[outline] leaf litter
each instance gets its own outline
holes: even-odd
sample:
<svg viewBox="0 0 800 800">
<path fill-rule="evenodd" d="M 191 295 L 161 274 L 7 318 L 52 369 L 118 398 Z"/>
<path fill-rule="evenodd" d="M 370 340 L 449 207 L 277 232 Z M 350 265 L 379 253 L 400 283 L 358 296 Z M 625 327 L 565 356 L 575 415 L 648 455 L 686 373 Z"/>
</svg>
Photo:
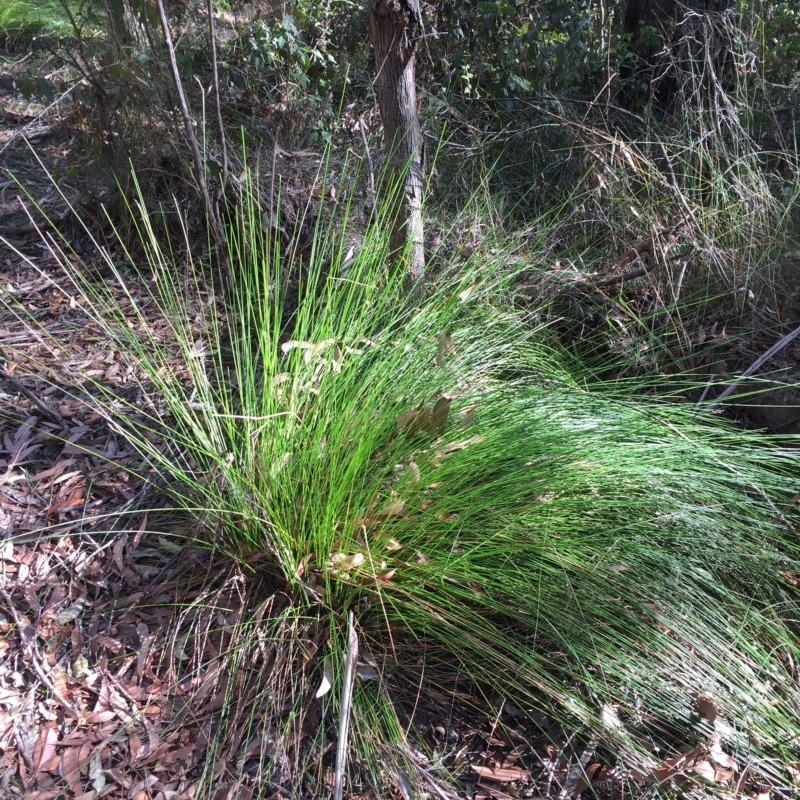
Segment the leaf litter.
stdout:
<svg viewBox="0 0 800 800">
<path fill-rule="evenodd" d="M 220 681 L 199 682 L 207 691 L 186 690 L 187 682 L 178 678 L 182 661 L 201 660 L 197 648 L 212 648 L 215 635 L 198 635 L 220 612 L 203 606 L 209 554 L 176 560 L 174 551 L 152 544 L 145 514 L 137 524 L 131 512 L 146 485 L 135 480 L 140 459 L 80 395 L 98 379 L 124 397 L 142 391 L 130 367 L 80 316 L 80 309 L 23 260 L 0 275 L 8 303 L 0 322 L 0 536 L 0 795 L 28 800 L 117 798 L 187 800 L 194 796 L 205 753 L 201 725 L 187 722 L 209 715 L 205 709 L 219 701 Z M 115 530 L 114 517 L 130 508 L 131 530 Z M 58 348 L 50 335 L 32 335 L 31 314 L 44 331 L 59 330 Z M 172 635 L 184 626 L 182 649 Z M 191 614 L 183 607 L 193 599 L 199 604 Z M 15 305 L 26 313 L 7 313 Z"/>
</svg>

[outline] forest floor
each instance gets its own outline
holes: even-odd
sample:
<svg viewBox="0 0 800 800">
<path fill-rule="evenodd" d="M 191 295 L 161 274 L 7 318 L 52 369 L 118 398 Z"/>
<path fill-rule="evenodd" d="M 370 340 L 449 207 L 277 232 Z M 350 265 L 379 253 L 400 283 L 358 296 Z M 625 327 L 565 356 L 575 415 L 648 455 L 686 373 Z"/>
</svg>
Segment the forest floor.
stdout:
<svg viewBox="0 0 800 800">
<path fill-rule="evenodd" d="M 112 349 L 87 318 L 31 217 L 16 181 L 63 231 L 69 229 L 68 201 L 91 219 L 114 186 L 95 160 L 75 147 L 79 136 L 50 109 L 20 100 L 13 87 L 15 64 L 0 70 L 0 245 L 0 291 L 7 300 L 0 308 L 0 796 L 30 800 L 109 798 L 191 800 L 201 784 L 215 786 L 215 799 L 263 795 L 264 777 L 249 769 L 264 743 L 242 731 L 235 746 L 207 761 L 220 708 L 236 677 L 209 665 L 230 643 L 251 599 L 251 578 L 221 555 L 187 545 L 193 538 L 185 520 L 152 508 L 159 502 L 137 479 L 141 458 L 84 400 L 91 381 L 101 381 L 122 395 L 135 394 L 138 381 L 124 355 Z M 510 703 L 492 716 L 475 697 L 453 694 L 423 703 L 414 713 L 414 727 L 423 746 L 418 755 L 423 772 L 432 753 L 460 782 L 464 795 L 479 800 L 536 797 L 571 797 L 586 791 L 619 796 L 624 787 L 594 750 L 540 719 L 538 730 Z M 98 280 L 108 281 L 85 233 L 76 230 L 73 244 L 83 263 L 97 268 Z M 714 782 L 716 771 L 705 751 L 686 753 L 684 768 Z M 291 781 L 278 774 L 266 781 L 275 796 L 290 797 Z M 163 323 L 153 309 L 152 330 Z M 47 175 L 58 176 L 59 195 Z M 120 285 L 119 304 L 129 302 Z M 409 796 L 398 784 L 395 797 Z"/>
</svg>

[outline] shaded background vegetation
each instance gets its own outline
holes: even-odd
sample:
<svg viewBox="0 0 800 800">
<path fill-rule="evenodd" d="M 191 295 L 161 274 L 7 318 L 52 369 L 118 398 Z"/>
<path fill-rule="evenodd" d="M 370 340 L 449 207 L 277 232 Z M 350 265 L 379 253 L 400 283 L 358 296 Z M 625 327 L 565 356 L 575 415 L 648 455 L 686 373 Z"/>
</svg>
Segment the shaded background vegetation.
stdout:
<svg viewBox="0 0 800 800">
<path fill-rule="evenodd" d="M 544 0 L 540 2 L 464 2 L 424 5 L 425 35 L 418 57 L 421 117 L 429 154 L 439 153 L 431 178 L 433 204 L 457 209 L 483 183 L 505 225 L 521 224 L 552 208 L 577 215 L 572 231 L 586 246 L 634 244 L 651 231 L 653 220 L 632 221 L 629 200 L 649 206 L 673 192 L 712 215 L 714 239 L 757 224 L 737 217 L 740 200 L 758 216 L 792 200 L 796 191 L 796 113 L 800 66 L 796 8 L 789 2 L 634 0 Z M 267 164 L 273 143 L 288 151 L 334 143 L 363 152 L 359 119 L 377 156 L 371 56 L 362 6 L 349 0 L 276 4 L 214 2 L 222 132 L 214 108 L 207 4 L 198 0 L 172 0 L 167 3 L 178 63 L 195 118 L 202 121 L 205 167 L 214 181 L 223 172 L 222 136 L 236 168 L 242 161 L 240 128 L 244 128 L 250 158 Z M 175 190 L 189 198 L 193 178 L 154 0 L 53 0 L 47 4 L 12 0 L 0 11 L 0 23 L 9 52 L 31 52 L 14 84 L 21 96 L 55 102 L 82 134 L 85 150 L 124 177 L 132 160 L 155 198 Z M 658 223 L 673 224 L 670 211 Z"/>
</svg>

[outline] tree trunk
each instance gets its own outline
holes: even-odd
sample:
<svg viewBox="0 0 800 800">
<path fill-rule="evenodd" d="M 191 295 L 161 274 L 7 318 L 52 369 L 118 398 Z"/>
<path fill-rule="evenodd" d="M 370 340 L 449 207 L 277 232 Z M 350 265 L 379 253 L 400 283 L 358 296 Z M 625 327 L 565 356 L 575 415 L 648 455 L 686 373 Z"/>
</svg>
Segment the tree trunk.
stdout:
<svg viewBox="0 0 800 800">
<path fill-rule="evenodd" d="M 404 271 L 417 291 L 421 286 L 425 263 L 422 216 L 422 197 L 424 182 L 424 152 L 417 112 L 415 77 L 415 59 L 417 42 L 422 33 L 422 23 L 419 0 L 368 0 L 368 21 L 375 54 L 377 95 L 384 129 L 384 139 L 387 163 L 383 184 L 386 218 L 391 227 L 391 251 L 393 264 Z"/>
<path fill-rule="evenodd" d="M 623 29 L 625 33 L 636 35 L 642 23 L 646 24 L 663 23 L 671 19 L 677 23 L 688 11 L 705 12 L 722 12 L 735 6 L 733 0 L 629 0 L 624 4 L 623 23 Z"/>
<path fill-rule="evenodd" d="M 621 101 L 629 110 L 640 111 L 644 103 L 651 101 L 662 112 L 673 112 L 682 92 L 685 96 L 688 88 L 695 97 L 691 102 L 695 104 L 705 96 L 711 87 L 715 92 L 720 86 L 732 40 L 730 36 L 719 34 L 727 29 L 722 19 L 706 26 L 703 15 L 720 14 L 734 7 L 734 0 L 628 0 L 622 4 L 621 20 L 623 32 L 628 36 L 630 53 L 635 57 L 623 59 L 619 72 L 624 92 Z M 715 72 L 713 79 L 707 75 L 708 52 L 713 53 Z M 657 37 L 652 37 L 652 26 L 659 32 Z M 644 26 L 651 26 L 651 31 L 644 32 Z"/>
</svg>

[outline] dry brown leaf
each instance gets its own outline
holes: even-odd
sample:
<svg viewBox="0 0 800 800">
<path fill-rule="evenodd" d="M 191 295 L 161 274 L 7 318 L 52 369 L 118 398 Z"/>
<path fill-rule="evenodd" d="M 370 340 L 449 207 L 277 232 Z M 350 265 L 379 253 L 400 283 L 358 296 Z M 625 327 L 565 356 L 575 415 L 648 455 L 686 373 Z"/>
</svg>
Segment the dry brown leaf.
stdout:
<svg viewBox="0 0 800 800">
<path fill-rule="evenodd" d="M 286 354 L 293 349 L 299 348 L 303 350 L 304 363 L 308 363 L 326 349 L 332 345 L 336 344 L 336 339 L 330 338 L 318 343 L 292 340 L 286 342 L 281 345 L 282 352 Z"/>
<path fill-rule="evenodd" d="M 108 710 L 103 710 L 99 711 L 91 711 L 83 713 L 83 719 L 89 724 L 97 724 L 110 721 L 116 718 L 115 712 Z"/>
<path fill-rule="evenodd" d="M 394 538 L 389 538 L 384 544 L 385 549 L 391 552 L 393 552 L 401 549 L 401 544 Z"/>
<path fill-rule="evenodd" d="M 476 412 L 478 407 L 478 403 L 473 403 L 461 408 L 458 413 L 459 421 L 459 426 L 462 428 L 467 428 L 473 424 L 476 416 Z"/>
<path fill-rule="evenodd" d="M 54 618 L 55 623 L 62 626 L 74 621 L 81 615 L 85 607 L 87 596 L 84 592 L 71 604 L 58 613 Z"/>
<path fill-rule="evenodd" d="M 483 441 L 484 436 L 480 435 L 476 435 L 463 440 L 446 444 L 437 451 L 434 455 L 434 459 L 440 459 L 457 451 L 462 450 L 471 445 Z"/>
<path fill-rule="evenodd" d="M 494 767 L 471 764 L 471 768 L 480 778 L 505 783 L 520 780 L 525 780 L 529 777 L 529 773 L 525 770 L 519 767 L 513 766 L 500 766 Z"/>
<path fill-rule="evenodd" d="M 128 792 L 128 797 L 132 800 L 149 800 L 151 795 L 148 790 L 155 784 L 159 782 L 157 776 L 150 774 L 143 779 L 132 786 Z"/>
<path fill-rule="evenodd" d="M 67 677 L 63 671 L 56 668 L 51 674 L 51 679 L 56 695 L 62 698 L 68 698 L 68 690 Z"/>
<path fill-rule="evenodd" d="M 50 723 L 41 730 L 33 749 L 32 764 L 34 774 L 38 772 L 54 770 L 58 768 L 59 759 L 56 750 L 56 745 L 58 741 L 58 733 L 54 723 Z"/>
<path fill-rule="evenodd" d="M 135 670 L 136 677 L 141 680 L 144 674 L 146 664 L 150 655 L 150 649 L 155 637 L 151 635 L 147 626 L 143 621 L 137 624 L 137 634 L 140 644 L 140 651 L 138 655 Z"/>
<path fill-rule="evenodd" d="M 689 750 L 685 753 L 671 758 L 666 759 L 658 766 L 652 769 L 651 773 L 651 777 L 659 782 L 665 781 L 675 775 L 685 772 L 687 768 L 692 766 L 696 761 L 704 752 L 704 748 L 699 746 Z"/>
<path fill-rule="evenodd" d="M 476 284 L 472 284 L 464 290 L 458 295 L 460 302 L 466 302 L 473 293 L 476 287 Z"/>
<path fill-rule="evenodd" d="M 99 691 L 97 701 L 93 710 L 95 712 L 111 710 L 123 723 L 130 724 L 134 721 L 124 697 L 111 685 L 110 679 L 106 676 L 104 678 Z"/>
<path fill-rule="evenodd" d="M 692 765 L 690 772 L 707 780 L 713 782 L 715 777 L 716 771 L 712 764 L 707 760 L 701 760 Z"/>
<path fill-rule="evenodd" d="M 699 694 L 696 699 L 696 703 L 697 709 L 702 718 L 713 724 L 717 717 L 717 711 L 715 703 L 712 696 L 708 694 Z"/>
<path fill-rule="evenodd" d="M 305 574 L 308 568 L 308 566 L 313 557 L 314 556 L 310 553 L 302 558 L 296 570 L 295 575 L 296 578 L 302 578 Z"/>
<path fill-rule="evenodd" d="M 76 792 L 80 787 L 80 775 L 82 766 L 86 765 L 91 754 L 91 745 L 85 744 L 79 747 L 67 747 L 62 749 L 61 754 L 59 768 L 59 774 L 66 782 L 72 792 Z"/>
<path fill-rule="evenodd" d="M 366 559 L 364 554 L 360 552 L 350 554 L 338 552 L 331 555 L 330 560 L 330 565 L 334 573 L 345 572 L 355 569 L 363 565 Z"/>
<path fill-rule="evenodd" d="M 727 783 L 732 778 L 733 774 L 732 770 L 726 769 L 716 769 L 710 760 L 704 759 L 693 764 L 687 773 L 697 775 L 710 782 L 717 783 Z"/>
<path fill-rule="evenodd" d="M 124 563 L 123 559 L 126 540 L 120 536 L 114 543 L 111 551 L 114 564 L 120 574 L 124 574 Z"/>
<path fill-rule="evenodd" d="M 161 738 L 156 729 L 146 718 L 143 718 L 143 723 L 148 734 L 148 749 L 150 753 L 155 752 L 162 744 Z M 174 741 L 178 737 L 172 735 L 178 732 L 172 732 L 167 738 L 168 741 Z"/>
<path fill-rule="evenodd" d="M 710 755 L 712 759 L 717 766 L 735 771 L 737 768 L 735 761 L 731 755 L 723 751 L 719 740 L 715 740 L 710 749 Z"/>
<path fill-rule="evenodd" d="M 389 503 L 374 515 L 379 519 L 385 519 L 391 517 L 403 516 L 405 509 L 405 501 L 400 500 Z"/>
<path fill-rule="evenodd" d="M 323 663 L 323 676 L 319 686 L 315 694 L 315 698 L 319 699 L 325 695 L 331 690 L 333 681 L 333 664 L 330 657 L 326 656 Z"/>
<path fill-rule="evenodd" d="M 449 331 L 445 330 L 438 335 L 438 343 L 436 361 L 441 368 L 445 368 L 446 360 L 448 355 L 455 355 L 455 349 L 453 341 Z"/>
<path fill-rule="evenodd" d="M 67 468 L 75 463 L 75 458 L 61 459 L 53 466 L 38 473 L 31 478 L 31 481 L 37 483 L 51 478 L 55 478 L 63 474 Z M 36 487 L 40 491 L 51 486 L 50 482 Z"/>
<path fill-rule="evenodd" d="M 602 765 L 598 763 L 594 763 L 587 766 L 584 773 L 579 778 L 573 791 L 573 795 L 577 796 L 583 793 L 591 784 L 602 770 Z"/>
<path fill-rule="evenodd" d="M 113 638 L 104 634 L 98 634 L 93 640 L 94 646 L 104 648 L 115 654 L 121 652 L 123 648 L 123 643 L 118 639 Z"/>
<path fill-rule="evenodd" d="M 71 488 L 60 496 L 60 499 L 50 504 L 47 510 L 50 514 L 55 514 L 59 513 L 82 506 L 86 503 L 85 484 L 81 483 L 80 485 Z"/>
<path fill-rule="evenodd" d="M 440 435 L 443 431 L 449 415 L 452 403 L 452 399 L 443 395 L 436 402 L 431 413 L 429 427 L 427 432 L 434 438 Z"/>
<path fill-rule="evenodd" d="M 475 798 L 484 798 L 487 800 L 516 800 L 512 796 L 494 787 L 487 786 L 478 782 L 476 785 L 479 789 L 486 790 L 481 792 L 476 793 Z"/>
<path fill-rule="evenodd" d="M 128 744 L 131 762 L 135 762 L 138 757 L 142 754 L 144 747 L 142 740 L 134 731 L 128 736 Z"/>
<path fill-rule="evenodd" d="M 397 424 L 405 433 L 407 439 L 412 439 L 422 430 L 426 430 L 430 423 L 430 412 L 424 408 L 424 404 L 420 403 L 416 408 L 410 409 L 400 413 L 397 418 Z"/>
</svg>

